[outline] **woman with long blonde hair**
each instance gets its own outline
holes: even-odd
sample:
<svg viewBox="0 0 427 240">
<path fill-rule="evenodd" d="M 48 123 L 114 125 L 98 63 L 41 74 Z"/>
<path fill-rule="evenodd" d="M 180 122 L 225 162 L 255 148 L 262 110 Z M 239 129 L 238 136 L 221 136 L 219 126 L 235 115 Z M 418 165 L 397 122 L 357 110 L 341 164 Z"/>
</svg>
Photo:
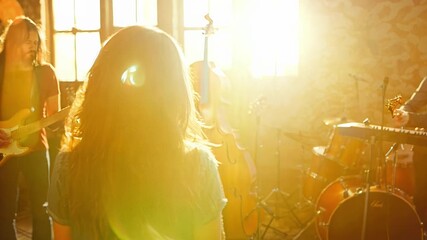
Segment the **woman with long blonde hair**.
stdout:
<svg viewBox="0 0 427 240">
<path fill-rule="evenodd" d="M 78 92 L 66 123 L 61 152 L 56 160 L 50 189 L 48 210 L 54 221 L 54 239 L 223 239 L 222 210 L 226 202 L 217 168 L 218 164 L 205 142 L 196 114 L 194 95 L 182 53 L 174 39 L 159 29 L 139 26 L 132 26 L 120 30 L 105 43 L 89 72 L 87 80 Z"/>
</svg>

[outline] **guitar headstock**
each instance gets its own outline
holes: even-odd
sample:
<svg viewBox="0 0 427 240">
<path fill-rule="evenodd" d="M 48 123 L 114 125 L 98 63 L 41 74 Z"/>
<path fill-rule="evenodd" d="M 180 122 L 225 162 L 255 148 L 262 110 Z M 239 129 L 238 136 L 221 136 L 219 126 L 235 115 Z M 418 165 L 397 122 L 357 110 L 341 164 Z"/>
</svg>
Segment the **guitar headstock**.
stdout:
<svg viewBox="0 0 427 240">
<path fill-rule="evenodd" d="M 394 116 L 394 110 L 395 110 L 403 104 L 403 99 L 401 95 L 400 94 L 395 97 L 387 100 L 387 104 L 385 106 L 391 114 L 393 118 Z"/>
</svg>

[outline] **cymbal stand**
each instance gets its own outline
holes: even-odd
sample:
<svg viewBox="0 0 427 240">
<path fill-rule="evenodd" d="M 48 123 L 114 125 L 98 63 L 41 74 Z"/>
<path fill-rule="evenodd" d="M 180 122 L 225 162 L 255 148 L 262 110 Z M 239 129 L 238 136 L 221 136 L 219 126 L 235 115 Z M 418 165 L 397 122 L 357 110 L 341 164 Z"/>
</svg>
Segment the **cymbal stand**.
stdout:
<svg viewBox="0 0 427 240">
<path fill-rule="evenodd" d="M 369 166 L 367 170 L 365 170 L 365 176 L 366 182 L 365 189 L 365 195 L 363 212 L 361 236 L 361 240 L 365 239 L 367 223 L 368 214 L 369 200 L 371 183 L 371 175 L 370 175 L 372 171 L 373 162 L 375 158 L 375 145 L 376 143 L 375 136 L 371 136 L 370 142 L 371 150 L 370 149 L 371 154 L 369 164 Z"/>
<path fill-rule="evenodd" d="M 283 234 L 286 234 L 276 229 L 270 225 L 277 219 L 281 217 L 277 214 L 279 211 L 279 201 L 282 200 L 286 208 L 288 213 L 290 213 L 292 219 L 299 227 L 303 227 L 304 225 L 294 211 L 295 207 L 289 203 L 289 199 L 297 190 L 291 193 L 286 192 L 281 190 L 281 154 L 280 147 L 282 142 L 281 137 L 282 133 L 280 129 L 278 129 L 277 136 L 277 140 L 276 153 L 277 157 L 276 186 L 270 192 L 267 196 L 262 199 L 261 202 L 264 206 L 271 197 L 275 196 L 276 205 L 275 206 L 275 212 L 270 209 L 267 211 L 271 217 L 269 222 L 265 227 L 264 231 L 261 237 L 262 240 L 265 235 L 270 228 Z"/>
<path fill-rule="evenodd" d="M 385 95 L 387 86 L 389 81 L 389 77 L 385 77 L 383 81 L 382 88 L 382 95 L 381 128 L 380 134 L 378 140 L 374 135 L 370 137 L 371 155 L 368 169 L 366 172 L 366 184 L 364 208 L 362 225 L 361 236 L 361 240 L 365 240 L 366 236 L 366 232 L 368 216 L 369 200 L 371 189 L 370 191 L 371 185 L 371 179 L 370 175 L 372 170 L 373 162 L 375 158 L 375 148 L 378 144 L 379 152 L 378 156 L 382 159 L 379 159 L 379 166 L 381 170 L 384 166 L 381 165 L 384 163 L 383 154 L 383 148 L 382 146 L 383 142 L 384 122 L 385 110 L 384 112 L 385 106 Z M 365 119 L 364 123 L 367 125 L 369 124 L 369 120 Z M 382 175 L 379 179 L 381 180 Z"/>
<path fill-rule="evenodd" d="M 271 224 L 277 217 L 274 211 L 268 206 L 266 200 L 270 197 L 270 193 L 266 198 L 261 198 L 259 192 L 259 188 L 260 184 L 259 177 L 257 177 L 256 180 L 257 202 L 256 207 L 250 212 L 256 211 L 258 216 L 256 235 L 255 236 L 257 240 L 263 239 L 268 229 L 268 228 L 272 228 Z M 259 135 L 261 118 L 260 116 L 261 111 L 265 109 L 266 105 L 266 99 L 264 96 L 260 96 L 252 103 L 250 105 L 248 113 L 256 116 L 255 129 L 256 127 L 255 135 L 254 140 L 255 138 L 254 145 L 254 151 L 253 151 L 255 167 L 258 169 L 259 163 L 258 149 L 259 147 Z M 260 218 L 262 209 L 272 218 L 270 220 L 265 231 L 261 234 L 261 222 Z M 286 236 L 288 234 L 282 233 Z M 278 229 L 274 229 L 278 231 Z"/>
</svg>

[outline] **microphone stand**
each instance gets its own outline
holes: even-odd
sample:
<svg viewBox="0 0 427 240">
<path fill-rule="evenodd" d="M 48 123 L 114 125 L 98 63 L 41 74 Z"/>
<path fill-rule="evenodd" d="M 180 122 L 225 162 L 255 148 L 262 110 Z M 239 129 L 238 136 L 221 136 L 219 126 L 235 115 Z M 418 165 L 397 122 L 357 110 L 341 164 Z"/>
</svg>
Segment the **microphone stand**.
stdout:
<svg viewBox="0 0 427 240">
<path fill-rule="evenodd" d="M 383 169 L 383 161 L 382 157 L 383 157 L 382 145 L 383 141 L 384 122 L 385 110 L 384 112 L 385 100 L 385 94 L 387 86 L 389 81 L 388 77 L 385 77 L 383 81 L 382 88 L 382 102 L 381 129 L 378 142 L 375 136 L 371 136 L 370 142 L 371 150 L 370 148 L 371 153 L 369 166 L 367 171 L 365 171 L 366 177 L 366 184 L 364 208 L 362 224 L 361 235 L 361 240 L 365 240 L 366 236 L 366 232 L 368 215 L 369 200 L 370 194 L 371 182 L 370 184 L 371 179 L 370 175 L 372 170 L 373 162 L 375 158 L 375 145 L 378 145 L 379 149 L 379 155 L 382 159 L 379 159 L 379 165 L 380 169 Z M 382 178 L 380 175 L 380 182 Z M 367 121 L 365 124 L 369 124 Z"/>
</svg>

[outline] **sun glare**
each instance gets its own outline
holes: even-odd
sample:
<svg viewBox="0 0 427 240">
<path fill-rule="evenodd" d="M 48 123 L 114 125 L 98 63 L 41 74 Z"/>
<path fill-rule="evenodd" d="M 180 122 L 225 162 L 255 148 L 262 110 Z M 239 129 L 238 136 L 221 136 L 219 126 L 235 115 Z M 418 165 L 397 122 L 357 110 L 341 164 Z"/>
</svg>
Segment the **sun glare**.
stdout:
<svg viewBox="0 0 427 240">
<path fill-rule="evenodd" d="M 299 9 L 298 0 L 257 0 L 253 7 L 254 12 L 253 17 L 251 38 L 252 46 L 252 73 L 255 77 L 270 76 L 278 76 L 297 75 L 299 56 L 298 29 Z"/>
</svg>

